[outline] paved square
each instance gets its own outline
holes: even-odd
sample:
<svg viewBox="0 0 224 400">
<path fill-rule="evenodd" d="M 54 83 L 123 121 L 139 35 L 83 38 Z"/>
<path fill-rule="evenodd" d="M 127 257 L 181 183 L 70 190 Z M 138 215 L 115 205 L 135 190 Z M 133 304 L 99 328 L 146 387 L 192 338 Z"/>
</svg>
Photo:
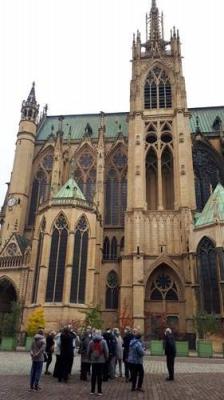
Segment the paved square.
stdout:
<svg viewBox="0 0 224 400">
<path fill-rule="evenodd" d="M 176 378 L 174 382 L 165 382 L 166 368 L 164 358 L 145 357 L 145 371 L 146 371 L 144 383 L 145 393 L 135 392 L 130 392 L 130 383 L 125 383 L 123 378 L 117 378 L 111 381 L 103 383 L 103 398 L 121 400 L 129 399 L 138 400 L 144 399 L 151 400 L 224 400 L 224 359 L 200 359 L 194 358 L 176 359 Z M 90 382 L 84 383 L 79 381 L 79 357 L 75 357 L 72 376 L 67 384 L 63 383 L 59 383 L 51 376 L 42 376 L 41 381 L 42 391 L 37 393 L 28 391 L 29 385 L 29 380 L 30 358 L 28 353 L 6 353 L 0 352 L 0 400 L 30 400 L 38 398 L 42 400 L 84 400 L 96 397 L 89 395 L 90 389 Z M 54 364 L 53 359 L 52 368 Z"/>
</svg>

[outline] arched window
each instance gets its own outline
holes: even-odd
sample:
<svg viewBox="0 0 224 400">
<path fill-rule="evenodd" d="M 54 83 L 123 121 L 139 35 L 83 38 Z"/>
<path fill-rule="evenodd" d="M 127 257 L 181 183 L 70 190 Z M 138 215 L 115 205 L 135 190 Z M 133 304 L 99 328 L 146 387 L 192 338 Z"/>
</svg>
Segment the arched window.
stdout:
<svg viewBox="0 0 224 400">
<path fill-rule="evenodd" d="M 88 243 L 88 225 L 85 217 L 83 215 L 79 221 L 75 229 L 74 251 L 73 253 L 72 276 L 71 284 L 70 301 L 72 303 L 84 304 L 85 302 L 86 279 L 87 267 Z"/>
<path fill-rule="evenodd" d="M 162 187 L 163 201 L 163 205 L 164 209 L 174 209 L 174 183 L 173 160 L 173 156 L 171 150 L 167 147 L 165 147 L 164 151 L 163 151 L 161 159 L 162 179 Z"/>
<path fill-rule="evenodd" d="M 49 263 L 47 284 L 46 297 L 46 302 L 62 302 L 63 298 L 64 275 L 66 255 L 67 244 L 68 232 L 68 225 L 66 220 L 63 214 L 60 214 L 54 224 L 51 242 L 50 258 Z"/>
<path fill-rule="evenodd" d="M 196 144 L 193 148 L 193 164 L 195 176 L 195 185 L 196 199 L 197 209 L 201 212 L 210 196 L 211 192 L 215 189 L 218 183 L 224 184 L 224 169 L 220 161 L 212 150 L 206 147 L 206 145 L 200 144 Z"/>
<path fill-rule="evenodd" d="M 39 282 L 40 269 L 41 261 L 43 246 L 44 236 L 44 232 L 46 224 L 46 221 L 44 217 L 41 223 L 41 225 L 38 243 L 37 254 L 36 260 L 34 277 L 33 286 L 32 299 L 32 303 L 36 303 L 37 301 L 38 290 Z"/>
<path fill-rule="evenodd" d="M 165 265 L 161 265 L 155 272 L 149 288 L 150 293 L 149 294 L 149 299 L 153 301 L 177 301 L 179 300 L 178 295 L 177 285 L 173 275 L 170 269 Z"/>
<path fill-rule="evenodd" d="M 169 108 L 173 107 L 172 106 L 172 93 L 170 81 L 168 77 L 164 71 L 158 67 L 156 67 L 150 71 L 146 79 L 144 90 L 144 103 L 145 109 Z"/>
<path fill-rule="evenodd" d="M 53 166 L 53 152 L 51 151 L 44 155 L 40 161 L 39 165 L 39 169 L 35 175 L 32 186 L 32 189 L 30 201 L 30 206 L 28 220 L 28 225 L 33 225 L 35 220 L 35 214 L 37 210 L 39 205 L 48 200 L 50 195 L 50 188 L 51 174 Z"/>
<path fill-rule="evenodd" d="M 108 237 L 105 237 L 104 241 L 103 250 L 103 256 L 104 260 L 108 260 L 110 257 L 110 242 Z"/>
<path fill-rule="evenodd" d="M 116 272 L 115 271 L 111 271 L 108 275 L 107 277 L 106 288 L 106 309 L 117 309 L 118 307 L 118 277 Z"/>
<path fill-rule="evenodd" d="M 154 150 L 151 148 L 147 154 L 146 161 L 146 197 L 149 211 L 150 210 L 157 210 L 158 204 L 158 167 L 157 156 Z"/>
<path fill-rule="evenodd" d="M 105 224 L 115 226 L 113 225 L 124 226 L 124 215 L 126 210 L 127 200 L 127 181 L 126 177 L 127 171 L 127 157 L 120 147 L 113 153 L 113 154 L 108 163 L 106 171 L 105 194 Z"/>
<path fill-rule="evenodd" d="M 117 258 L 117 241 L 116 237 L 113 237 L 111 243 L 111 252 L 110 259 L 112 260 L 116 260 Z"/>
<path fill-rule="evenodd" d="M 87 201 L 93 201 L 94 196 L 95 192 L 96 178 L 96 170 L 95 161 L 93 155 L 90 150 L 85 148 L 77 158 L 77 159 L 74 171 L 74 178 L 86 198 Z"/>
<path fill-rule="evenodd" d="M 206 237 L 204 237 L 199 244 L 197 250 L 197 259 L 199 274 L 199 278 L 201 298 L 201 303 L 202 309 L 208 313 L 220 313 L 220 303 L 219 290 L 217 264 L 216 250 L 214 245 L 210 239 Z"/>
<path fill-rule="evenodd" d="M 123 251 L 124 250 L 124 246 L 125 242 L 124 235 L 121 239 L 120 244 L 120 251 Z"/>
</svg>

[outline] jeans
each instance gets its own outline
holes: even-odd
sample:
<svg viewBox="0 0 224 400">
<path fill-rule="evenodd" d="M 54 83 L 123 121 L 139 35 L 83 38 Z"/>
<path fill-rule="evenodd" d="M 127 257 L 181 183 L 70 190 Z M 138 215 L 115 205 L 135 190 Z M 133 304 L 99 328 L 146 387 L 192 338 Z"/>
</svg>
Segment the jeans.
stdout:
<svg viewBox="0 0 224 400">
<path fill-rule="evenodd" d="M 95 390 L 96 382 L 97 380 L 97 385 L 98 393 L 102 393 L 102 377 L 103 373 L 104 363 L 92 363 L 92 368 L 91 385 L 91 392 L 94 393 L 95 393 Z"/>
<path fill-rule="evenodd" d="M 43 361 L 33 361 L 32 364 L 30 376 L 30 386 L 31 388 L 38 387 L 38 386 L 40 379 L 42 371 L 43 365 Z"/>
</svg>

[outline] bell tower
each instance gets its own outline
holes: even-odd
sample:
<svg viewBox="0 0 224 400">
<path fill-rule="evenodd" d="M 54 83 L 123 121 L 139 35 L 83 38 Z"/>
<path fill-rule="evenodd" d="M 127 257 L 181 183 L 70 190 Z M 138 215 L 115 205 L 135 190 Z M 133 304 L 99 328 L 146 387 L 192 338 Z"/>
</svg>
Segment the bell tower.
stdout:
<svg viewBox="0 0 224 400">
<path fill-rule="evenodd" d="M 21 111 L 21 116 L 17 138 L 13 169 L 12 171 L 8 195 L 6 212 L 2 235 L 3 245 L 13 232 L 17 232 L 18 234 L 23 235 L 24 231 L 29 193 L 35 142 L 35 138 L 37 127 L 39 107 L 36 100 L 35 89 L 35 83 L 33 83 L 27 99 L 23 101 Z"/>
<path fill-rule="evenodd" d="M 144 329 L 145 309 L 145 289 L 147 277 L 156 261 L 163 256 L 171 261 L 179 258 L 181 264 L 188 245 L 188 232 L 191 219 L 191 210 L 195 208 L 194 181 L 192 159 L 191 139 L 184 78 L 182 68 L 181 46 L 180 42 L 179 31 L 173 28 L 168 42 L 164 39 L 163 18 L 160 14 L 155 0 L 152 0 L 151 9 L 146 15 L 146 40 L 142 43 L 140 32 L 133 36 L 132 55 L 132 76 L 130 90 L 129 136 L 128 159 L 128 196 L 125 229 L 125 254 L 122 263 L 121 296 L 121 306 L 129 301 L 129 314 L 132 314 L 134 323 Z"/>
</svg>

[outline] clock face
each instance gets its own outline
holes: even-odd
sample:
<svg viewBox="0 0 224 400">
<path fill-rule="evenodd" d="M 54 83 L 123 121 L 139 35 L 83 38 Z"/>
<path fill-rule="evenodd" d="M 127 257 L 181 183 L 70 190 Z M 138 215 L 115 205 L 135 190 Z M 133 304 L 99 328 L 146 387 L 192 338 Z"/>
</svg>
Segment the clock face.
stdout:
<svg viewBox="0 0 224 400">
<path fill-rule="evenodd" d="M 13 256 L 15 255 L 17 251 L 17 247 L 16 243 L 10 243 L 7 248 L 7 253 L 9 256 Z"/>
<path fill-rule="evenodd" d="M 17 202 L 17 199 L 14 197 L 10 197 L 8 200 L 8 205 L 9 207 L 13 207 Z"/>
</svg>

